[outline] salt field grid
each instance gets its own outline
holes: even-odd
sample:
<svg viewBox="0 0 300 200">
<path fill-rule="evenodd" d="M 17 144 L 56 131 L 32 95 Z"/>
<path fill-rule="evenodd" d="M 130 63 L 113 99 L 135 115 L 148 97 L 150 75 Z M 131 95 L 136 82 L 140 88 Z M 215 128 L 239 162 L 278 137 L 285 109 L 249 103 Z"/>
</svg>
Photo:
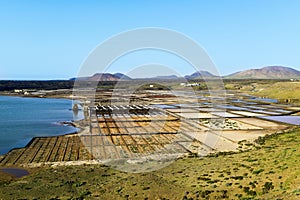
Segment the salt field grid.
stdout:
<svg viewBox="0 0 300 200">
<path fill-rule="evenodd" d="M 140 92 L 133 95 L 134 102 L 125 103 L 124 99 L 128 98 L 126 93 L 119 93 L 117 98 L 110 99 L 112 92 L 97 94 L 96 106 L 90 105 L 89 114 L 85 120 L 87 124 L 83 127 L 84 131 L 77 134 L 49 137 L 38 137 L 33 139 L 25 148 L 13 149 L 1 158 L 0 165 L 5 166 L 26 165 L 42 163 L 89 161 L 93 160 L 102 161 L 113 159 L 129 159 L 152 155 L 163 155 L 167 156 L 178 155 L 186 155 L 190 153 L 195 153 L 199 155 L 205 155 L 221 151 L 237 151 L 238 143 L 243 140 L 252 141 L 260 136 L 287 129 L 300 123 L 300 117 L 291 115 L 300 112 L 300 108 L 292 105 L 284 105 L 269 99 L 254 98 L 250 96 L 236 93 L 229 93 L 225 95 L 227 99 L 219 99 L 214 102 L 208 97 L 203 97 L 199 94 L 198 103 L 191 101 L 189 93 L 179 93 L 175 96 L 168 95 L 168 91 L 160 91 L 157 95 Z M 214 138 L 216 141 L 209 141 L 208 138 Z"/>
</svg>

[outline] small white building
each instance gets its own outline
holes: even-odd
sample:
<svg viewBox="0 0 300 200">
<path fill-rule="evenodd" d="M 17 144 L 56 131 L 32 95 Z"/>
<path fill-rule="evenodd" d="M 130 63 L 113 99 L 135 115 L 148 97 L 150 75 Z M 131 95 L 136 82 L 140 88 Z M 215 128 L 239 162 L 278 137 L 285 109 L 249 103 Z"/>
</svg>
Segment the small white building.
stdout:
<svg viewBox="0 0 300 200">
<path fill-rule="evenodd" d="M 197 83 L 180 83 L 180 86 L 189 87 L 198 86 L 201 84 Z"/>
<path fill-rule="evenodd" d="M 22 93 L 23 91 L 24 90 L 16 89 L 15 88 L 14 93 Z"/>
</svg>

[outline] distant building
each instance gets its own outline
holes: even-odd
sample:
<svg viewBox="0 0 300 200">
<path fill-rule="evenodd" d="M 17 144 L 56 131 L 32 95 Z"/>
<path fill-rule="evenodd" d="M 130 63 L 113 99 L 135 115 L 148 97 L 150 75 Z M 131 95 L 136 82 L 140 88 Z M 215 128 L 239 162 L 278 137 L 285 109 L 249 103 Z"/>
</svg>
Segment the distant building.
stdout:
<svg viewBox="0 0 300 200">
<path fill-rule="evenodd" d="M 195 86 L 199 86 L 201 84 L 197 83 L 180 83 L 180 86 L 191 87 Z"/>
<path fill-rule="evenodd" d="M 22 93 L 23 91 L 24 90 L 16 89 L 15 88 L 14 93 Z"/>
</svg>

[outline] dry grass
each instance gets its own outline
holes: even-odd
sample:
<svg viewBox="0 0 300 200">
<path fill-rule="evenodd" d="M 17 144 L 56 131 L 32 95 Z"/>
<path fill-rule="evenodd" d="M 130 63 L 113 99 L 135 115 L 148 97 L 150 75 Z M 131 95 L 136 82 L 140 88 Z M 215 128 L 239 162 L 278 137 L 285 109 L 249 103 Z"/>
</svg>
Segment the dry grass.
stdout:
<svg viewBox="0 0 300 200">
<path fill-rule="evenodd" d="M 295 91 L 300 91 L 300 82 L 276 82 L 278 83 L 264 85 L 260 85 L 256 88 L 257 92 L 255 92 L 257 95 L 264 96 L 277 99 L 300 99 L 300 93 Z"/>
<path fill-rule="evenodd" d="M 249 151 L 235 154 L 223 155 L 201 158 L 196 157 L 184 158 L 178 160 L 167 167 L 161 170 L 150 173 L 135 174 L 120 172 L 107 167 L 98 165 L 64 166 L 54 168 L 48 167 L 41 168 L 37 170 L 29 176 L 15 180 L 1 177 L 0 188 L 1 188 L 0 199 L 16 199 L 20 198 L 37 199 L 93 199 L 97 198 L 104 199 L 219 199 L 298 199 L 300 194 L 300 169 L 299 165 L 300 149 L 300 129 L 287 133 L 278 135 L 271 137 L 266 140 L 259 140 L 261 145 Z"/>
<path fill-rule="evenodd" d="M 300 99 L 300 93 L 296 91 L 300 91 L 300 82 L 279 81 L 271 80 L 268 81 L 266 80 L 262 81 L 253 81 L 250 83 L 246 84 L 243 82 L 237 82 L 239 81 L 233 82 L 225 83 L 225 88 L 229 90 L 233 90 L 242 92 L 243 93 L 247 93 L 251 95 L 270 98 L 281 100 L 291 99 L 295 100 Z"/>
</svg>

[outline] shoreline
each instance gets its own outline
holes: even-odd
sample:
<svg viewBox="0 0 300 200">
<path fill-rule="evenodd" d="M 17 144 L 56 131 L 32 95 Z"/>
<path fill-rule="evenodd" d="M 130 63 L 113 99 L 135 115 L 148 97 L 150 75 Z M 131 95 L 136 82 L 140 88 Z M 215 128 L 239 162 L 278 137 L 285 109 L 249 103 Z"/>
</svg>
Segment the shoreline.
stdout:
<svg viewBox="0 0 300 200">
<path fill-rule="evenodd" d="M 62 99 L 68 99 L 73 100 L 73 89 L 63 89 L 59 90 L 41 90 L 36 92 L 39 92 L 44 91 L 44 93 L 39 95 L 40 94 L 34 94 L 28 93 L 30 94 L 15 93 L 7 91 L 2 91 L 0 92 L 0 96 L 11 96 L 15 97 L 30 98 L 45 98 Z M 60 93 L 63 92 L 65 93 Z M 67 96 L 66 94 L 67 91 Z"/>
<path fill-rule="evenodd" d="M 35 136 L 30 138 L 29 142 L 28 142 L 25 144 L 24 142 L 24 146 L 10 148 L 6 153 L 0 154 L 0 160 L 1 160 L 3 156 L 16 149 L 20 149 L 28 147 L 34 139 L 38 137 L 45 138 L 49 137 L 62 136 L 75 134 L 79 133 L 84 129 L 74 120 L 74 116 L 73 119 L 69 120 L 54 121 L 50 123 L 59 126 L 69 126 L 74 128 L 77 129 L 77 130 L 64 133 L 59 133 L 56 135 L 55 135 Z M 0 91 L 0 96 L 5 97 L 27 98 L 40 99 L 38 98 L 45 99 L 49 99 L 58 100 L 63 99 L 67 100 L 74 101 L 70 96 L 61 96 L 59 97 L 50 95 L 42 97 L 25 95 L 8 94 L 1 92 Z M 68 108 L 69 111 L 72 111 L 72 108 Z M 84 118 L 77 121 L 78 122 L 82 120 L 84 120 Z"/>
<path fill-rule="evenodd" d="M 46 138 L 57 137 L 62 136 L 66 136 L 70 135 L 68 136 L 76 135 L 79 133 L 77 132 L 72 132 L 70 133 L 66 133 L 58 135 L 52 136 L 38 136 L 32 137 L 28 143 L 23 147 L 17 147 L 10 149 L 7 153 L 3 154 L 0 154 L 0 161 L 2 160 L 2 156 L 3 157 L 7 154 L 13 151 L 14 150 L 19 150 L 24 148 L 28 148 L 33 142 L 35 139 L 40 138 Z"/>
</svg>

